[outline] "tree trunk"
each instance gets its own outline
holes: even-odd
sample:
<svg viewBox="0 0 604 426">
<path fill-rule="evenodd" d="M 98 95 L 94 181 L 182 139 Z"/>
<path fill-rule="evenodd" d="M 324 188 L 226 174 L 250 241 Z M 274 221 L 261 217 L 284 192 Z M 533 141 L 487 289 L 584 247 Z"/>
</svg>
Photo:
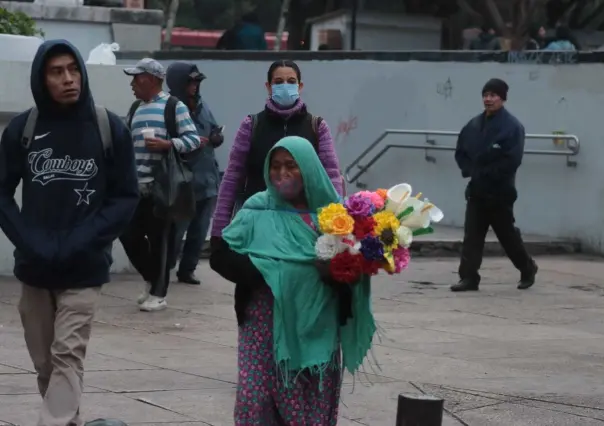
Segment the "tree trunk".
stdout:
<svg viewBox="0 0 604 426">
<path fill-rule="evenodd" d="M 176 16 L 179 6 L 179 0 L 171 0 L 166 20 L 166 24 L 164 40 L 162 48 L 165 50 L 171 50 L 171 41 L 172 31 L 174 27 Z"/>
<path fill-rule="evenodd" d="M 496 29 L 498 30 L 500 34 L 504 34 L 506 31 L 506 26 L 496 3 L 492 0 L 484 0 L 487 11 L 491 18 L 494 24 Z"/>
<path fill-rule="evenodd" d="M 474 25 L 481 22 L 483 20 L 482 15 L 472 8 L 472 6 L 466 1 L 468 0 L 457 0 L 457 4 L 460 10 L 464 12 L 467 16 L 469 16 L 474 23 Z"/>
<path fill-rule="evenodd" d="M 274 48 L 275 51 L 280 51 L 281 47 L 282 38 L 285 27 L 288 20 L 289 12 L 289 8 L 291 0 L 282 0 L 282 5 L 277 28 L 276 34 L 276 38 Z"/>
</svg>

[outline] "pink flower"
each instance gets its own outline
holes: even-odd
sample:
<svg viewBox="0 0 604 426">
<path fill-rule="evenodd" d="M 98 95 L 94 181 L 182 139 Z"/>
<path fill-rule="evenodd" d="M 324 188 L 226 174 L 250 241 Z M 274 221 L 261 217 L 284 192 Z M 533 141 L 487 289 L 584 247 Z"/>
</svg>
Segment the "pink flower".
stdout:
<svg viewBox="0 0 604 426">
<path fill-rule="evenodd" d="M 378 194 L 374 192 L 368 191 L 361 191 L 357 193 L 356 194 L 356 195 L 368 198 L 375 207 L 377 210 L 381 210 L 384 206 L 384 199 Z"/>
<path fill-rule="evenodd" d="M 410 260 L 410 253 L 408 249 L 403 247 L 397 247 L 393 252 L 395 271 L 397 274 L 401 272 L 407 268 Z"/>
</svg>

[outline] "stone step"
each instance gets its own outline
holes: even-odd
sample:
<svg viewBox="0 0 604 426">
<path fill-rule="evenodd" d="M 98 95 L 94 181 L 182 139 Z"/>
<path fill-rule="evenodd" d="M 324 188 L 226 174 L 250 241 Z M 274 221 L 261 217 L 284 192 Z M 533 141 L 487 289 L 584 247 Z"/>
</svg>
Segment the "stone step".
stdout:
<svg viewBox="0 0 604 426">
<path fill-rule="evenodd" d="M 410 248 L 412 255 L 423 257 L 456 257 L 460 255 L 462 246 L 463 236 L 463 228 L 447 226 L 435 226 L 435 234 L 420 236 L 415 238 Z M 577 241 L 557 239 L 528 234 L 522 236 L 527 250 L 532 256 L 545 255 L 553 255 L 581 253 L 581 244 Z M 489 230 L 485 242 L 484 253 L 484 257 L 505 256 L 505 253 L 492 230 Z"/>
</svg>

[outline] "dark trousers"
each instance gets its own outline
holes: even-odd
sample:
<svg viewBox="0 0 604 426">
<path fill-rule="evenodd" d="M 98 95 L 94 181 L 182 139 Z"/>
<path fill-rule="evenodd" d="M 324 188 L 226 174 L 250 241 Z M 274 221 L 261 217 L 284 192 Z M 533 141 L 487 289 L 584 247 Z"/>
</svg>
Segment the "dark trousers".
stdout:
<svg viewBox="0 0 604 426">
<path fill-rule="evenodd" d="M 195 217 L 189 222 L 181 222 L 176 225 L 175 240 L 176 252 L 180 251 L 180 249 L 185 232 L 186 232 L 186 241 L 182 249 L 182 256 L 179 265 L 177 275 L 183 277 L 194 273 L 198 263 L 203 245 L 207 236 L 211 220 L 215 207 L 217 197 L 211 197 L 197 201 Z M 176 255 L 172 267 L 176 266 Z"/>
<path fill-rule="evenodd" d="M 131 263 L 144 279 L 151 284 L 150 294 L 161 298 L 166 297 L 170 279 L 170 270 L 169 265 L 173 262 L 174 252 L 174 240 L 175 228 L 174 224 L 154 215 L 154 204 L 151 197 L 142 197 L 130 225 L 120 239 L 126 253 Z M 166 253 L 162 253 L 165 243 Z M 160 276 L 163 268 L 164 276 Z M 164 264 L 162 269 L 162 259 Z"/>
<path fill-rule="evenodd" d="M 502 203 L 471 198 L 467 202 L 464 229 L 464 236 L 461 259 L 458 273 L 461 280 L 471 280 L 478 284 L 481 278 L 478 272 L 481 266 L 486 235 L 490 226 L 491 226 L 506 254 L 523 276 L 530 275 L 536 266 L 524 246 L 520 231 L 515 225 L 515 220 L 513 210 L 513 203 Z"/>
</svg>

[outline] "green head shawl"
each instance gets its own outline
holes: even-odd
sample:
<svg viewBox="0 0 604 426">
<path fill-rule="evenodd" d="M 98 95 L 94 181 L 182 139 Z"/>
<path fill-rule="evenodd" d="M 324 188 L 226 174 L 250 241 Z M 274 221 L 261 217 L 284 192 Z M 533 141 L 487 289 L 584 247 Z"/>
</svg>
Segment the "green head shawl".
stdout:
<svg viewBox="0 0 604 426">
<path fill-rule="evenodd" d="M 305 138 L 289 136 L 277 143 L 265 160 L 264 175 L 268 189 L 251 197 L 245 203 L 232 222 L 223 232 L 223 238 L 235 252 L 247 255 L 262 274 L 274 297 L 273 322 L 274 356 L 278 367 L 285 377 L 305 369 L 321 373 L 334 362 L 336 352 L 341 345 L 343 366 L 353 373 L 359 368 L 371 346 L 373 335 L 376 329 L 371 308 L 369 279 L 365 278 L 353 287 L 353 317 L 341 328 L 338 322 L 338 302 L 334 291 L 322 282 L 315 265 L 316 256 L 314 247 L 319 234 L 308 225 L 291 205 L 281 198 L 270 181 L 269 172 L 273 151 L 280 148 L 287 150 L 298 164 L 304 184 L 304 189 L 309 210 L 314 212 L 330 203 L 338 203 L 340 199 L 312 145 Z"/>
</svg>

